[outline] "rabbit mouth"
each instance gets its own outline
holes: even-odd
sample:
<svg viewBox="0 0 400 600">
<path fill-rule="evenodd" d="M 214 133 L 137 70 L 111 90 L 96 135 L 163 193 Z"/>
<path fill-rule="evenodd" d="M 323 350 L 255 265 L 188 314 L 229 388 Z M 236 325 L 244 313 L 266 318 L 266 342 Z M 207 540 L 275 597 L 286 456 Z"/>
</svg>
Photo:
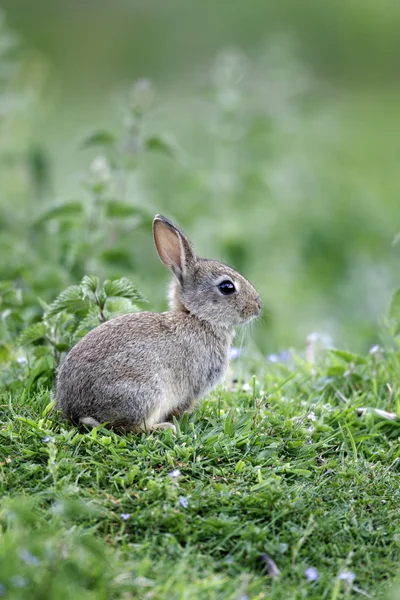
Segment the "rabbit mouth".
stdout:
<svg viewBox="0 0 400 600">
<path fill-rule="evenodd" d="M 247 314 L 243 314 L 242 317 L 241 324 L 246 324 L 250 322 L 254 319 L 258 318 L 260 316 L 261 310 L 257 310 L 259 311 L 253 313 Z"/>
<path fill-rule="evenodd" d="M 258 300 L 255 304 L 253 310 L 251 310 L 247 309 L 246 311 L 242 311 L 242 315 L 243 322 L 244 324 L 249 322 L 254 319 L 259 317 L 261 313 L 262 306 L 261 305 L 261 301 Z"/>
</svg>

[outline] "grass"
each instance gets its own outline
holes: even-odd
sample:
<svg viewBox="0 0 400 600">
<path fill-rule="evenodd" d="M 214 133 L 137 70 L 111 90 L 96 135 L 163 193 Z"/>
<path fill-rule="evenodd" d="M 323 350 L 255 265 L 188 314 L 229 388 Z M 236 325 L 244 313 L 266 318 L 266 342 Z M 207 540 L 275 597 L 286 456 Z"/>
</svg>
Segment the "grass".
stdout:
<svg viewBox="0 0 400 600">
<path fill-rule="evenodd" d="M 105 429 L 81 432 L 49 416 L 49 388 L 29 393 L 21 380 L 18 392 L 4 397 L 1 409 L 1 500 L 0 593 L 11 598 L 78 598 L 235 599 L 336 599 L 354 597 L 382 598 L 396 574 L 400 553 L 398 422 L 383 420 L 371 412 L 360 418 L 355 409 L 368 406 L 393 411 L 393 387 L 400 367 L 400 353 L 392 349 L 382 356 L 370 355 L 365 358 L 343 353 L 325 353 L 320 366 L 312 369 L 299 359 L 292 364 L 257 365 L 258 376 L 231 383 L 244 366 L 235 361 L 231 380 L 181 421 L 176 438 L 171 431 L 139 435 L 118 435 Z M 265 570 L 264 552 L 275 561 L 281 576 L 273 579 Z M 305 571 L 314 566 L 320 576 L 314 583 L 305 577 Z M 354 581 L 338 578 L 341 573 L 355 573 Z"/>
</svg>

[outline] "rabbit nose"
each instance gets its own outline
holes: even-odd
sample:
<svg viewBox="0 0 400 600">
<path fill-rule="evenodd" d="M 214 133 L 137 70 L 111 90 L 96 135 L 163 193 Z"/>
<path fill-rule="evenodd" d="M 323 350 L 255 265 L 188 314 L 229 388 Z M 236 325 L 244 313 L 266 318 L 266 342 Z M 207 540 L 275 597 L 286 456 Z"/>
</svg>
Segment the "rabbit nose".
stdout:
<svg viewBox="0 0 400 600">
<path fill-rule="evenodd" d="M 256 305 L 259 311 L 260 313 L 262 308 L 262 303 L 260 298 L 261 297 L 257 296 L 256 301 Z"/>
</svg>

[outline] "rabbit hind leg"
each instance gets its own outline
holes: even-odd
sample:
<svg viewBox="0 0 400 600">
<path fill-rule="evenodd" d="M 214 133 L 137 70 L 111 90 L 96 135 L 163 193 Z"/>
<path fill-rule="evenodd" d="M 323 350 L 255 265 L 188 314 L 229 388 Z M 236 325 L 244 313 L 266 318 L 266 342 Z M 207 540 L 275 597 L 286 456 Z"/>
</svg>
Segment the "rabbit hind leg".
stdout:
<svg viewBox="0 0 400 600">
<path fill-rule="evenodd" d="M 176 435 L 176 429 L 175 425 L 170 422 L 162 422 L 160 423 L 154 424 L 151 428 L 151 430 L 163 430 L 172 429 L 174 435 Z"/>
</svg>

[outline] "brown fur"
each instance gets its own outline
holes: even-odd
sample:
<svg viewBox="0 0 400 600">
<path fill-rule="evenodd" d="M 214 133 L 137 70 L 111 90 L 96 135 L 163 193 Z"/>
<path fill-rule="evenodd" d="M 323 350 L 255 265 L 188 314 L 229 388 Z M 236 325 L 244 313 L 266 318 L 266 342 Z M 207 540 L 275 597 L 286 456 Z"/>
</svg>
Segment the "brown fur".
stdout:
<svg viewBox="0 0 400 600">
<path fill-rule="evenodd" d="M 170 311 L 165 313 L 148 312 L 122 315 L 98 326 L 87 334 L 69 353 L 59 371 L 56 390 L 57 406 L 73 422 L 93 426 L 101 423 L 127 430 L 166 428 L 174 415 L 178 420 L 184 412 L 191 409 L 195 401 L 205 395 L 219 383 L 226 373 L 234 326 L 246 322 L 260 313 L 261 303 L 257 292 L 249 282 L 233 269 L 217 261 L 197 258 L 190 242 L 180 230 L 164 217 L 157 215 L 153 223 L 153 231 L 156 247 L 162 261 L 175 275 L 170 291 Z M 230 296 L 223 296 L 216 286 L 224 279 L 230 279 L 238 291 Z"/>
</svg>

